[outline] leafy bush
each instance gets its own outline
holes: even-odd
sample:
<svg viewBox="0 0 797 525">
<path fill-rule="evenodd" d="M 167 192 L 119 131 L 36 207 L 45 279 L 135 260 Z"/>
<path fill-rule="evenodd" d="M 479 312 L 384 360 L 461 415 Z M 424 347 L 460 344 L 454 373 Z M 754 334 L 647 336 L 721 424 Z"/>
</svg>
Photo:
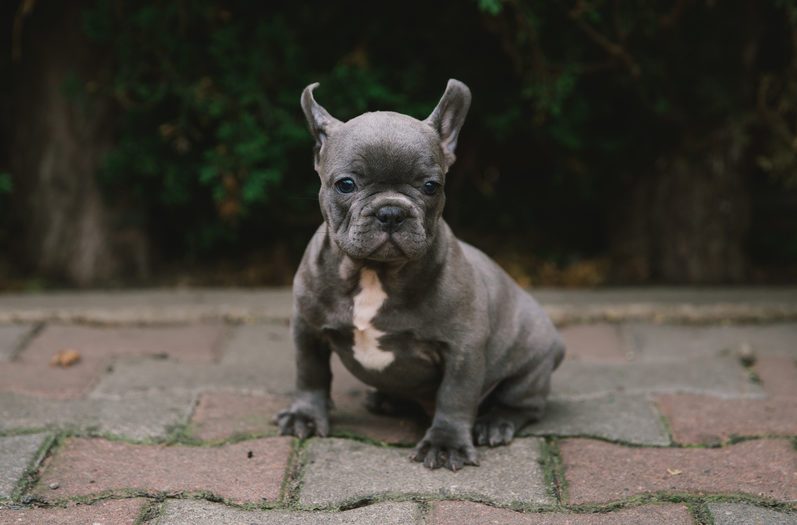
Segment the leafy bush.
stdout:
<svg viewBox="0 0 797 525">
<path fill-rule="evenodd" d="M 101 175 L 109 196 L 131 213 L 130 221 L 145 224 L 165 257 L 241 252 L 279 238 L 300 248 L 319 219 L 314 201 L 317 183 L 310 161 L 311 142 L 297 100 L 304 85 L 320 80 L 319 101 L 343 120 L 366 110 L 391 109 L 423 117 L 432 109 L 449 76 L 469 83 L 476 96 L 449 185 L 449 220 L 475 238 L 499 232 L 557 262 L 605 253 L 612 211 L 623 204 L 629 180 L 646 175 L 653 161 L 730 120 L 747 123 L 758 118 L 756 98 L 762 77 L 785 78 L 791 59 L 791 42 L 797 22 L 783 13 L 794 13 L 795 2 L 686 2 L 582 0 L 571 2 L 523 2 L 519 0 L 457 0 L 391 3 L 331 2 L 259 2 L 252 0 L 201 0 L 186 2 L 97 0 L 85 14 L 84 31 L 112 55 L 107 74 L 84 85 L 93 95 L 112 97 L 121 108 L 117 146 Z M 781 156 L 756 143 L 762 162 Z M 485 213 L 494 218 L 488 226 L 481 221 Z M 769 134 L 764 124 L 754 130 Z"/>
</svg>

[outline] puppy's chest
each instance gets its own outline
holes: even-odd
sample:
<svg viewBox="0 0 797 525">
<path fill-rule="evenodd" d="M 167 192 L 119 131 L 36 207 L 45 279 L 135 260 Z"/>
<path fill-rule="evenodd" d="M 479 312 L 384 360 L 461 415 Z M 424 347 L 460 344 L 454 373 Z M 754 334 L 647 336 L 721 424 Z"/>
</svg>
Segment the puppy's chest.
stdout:
<svg viewBox="0 0 797 525">
<path fill-rule="evenodd" d="M 425 340 L 417 330 L 418 325 L 411 322 L 412 316 L 405 312 L 399 313 L 385 308 L 388 296 L 376 272 L 367 268 L 360 271 L 358 291 L 350 298 L 342 298 L 340 304 L 346 306 L 336 311 L 334 317 L 328 317 L 324 330 L 333 348 L 350 368 L 357 369 L 371 373 L 418 367 L 428 368 L 430 364 L 435 364 L 439 344 Z"/>
</svg>

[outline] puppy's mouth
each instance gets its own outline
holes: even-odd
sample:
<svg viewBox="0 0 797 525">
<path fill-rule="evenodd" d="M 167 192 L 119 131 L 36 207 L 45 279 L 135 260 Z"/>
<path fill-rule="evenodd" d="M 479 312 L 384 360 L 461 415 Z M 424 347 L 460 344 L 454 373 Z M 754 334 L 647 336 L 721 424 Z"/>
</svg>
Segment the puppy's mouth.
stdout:
<svg viewBox="0 0 797 525">
<path fill-rule="evenodd" d="M 367 260 L 382 262 L 386 262 L 406 260 L 409 258 L 404 250 L 391 233 L 388 233 L 385 240 L 382 242 L 364 258 Z"/>
</svg>

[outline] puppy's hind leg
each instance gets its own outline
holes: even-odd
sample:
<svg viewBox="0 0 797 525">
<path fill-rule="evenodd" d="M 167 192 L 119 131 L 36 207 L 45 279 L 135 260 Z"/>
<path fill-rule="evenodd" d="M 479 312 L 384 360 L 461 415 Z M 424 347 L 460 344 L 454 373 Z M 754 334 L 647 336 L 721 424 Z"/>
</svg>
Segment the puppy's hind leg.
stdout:
<svg viewBox="0 0 797 525">
<path fill-rule="evenodd" d="M 502 381 L 484 402 L 473 428 L 473 435 L 475 443 L 480 446 L 485 445 L 496 446 L 509 444 L 517 432 L 527 424 L 539 420 L 544 411 L 547 396 L 550 390 L 550 380 L 551 374 L 561 360 L 561 352 L 553 352 L 546 356 L 532 368 L 521 372 Z"/>
</svg>

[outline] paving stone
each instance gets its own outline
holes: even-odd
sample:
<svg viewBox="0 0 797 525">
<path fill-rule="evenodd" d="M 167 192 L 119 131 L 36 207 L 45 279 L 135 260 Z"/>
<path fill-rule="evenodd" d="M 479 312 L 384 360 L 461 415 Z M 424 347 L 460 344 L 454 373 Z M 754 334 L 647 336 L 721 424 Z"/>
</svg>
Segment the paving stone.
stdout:
<svg viewBox="0 0 797 525">
<path fill-rule="evenodd" d="M 295 385 L 295 352 L 288 325 L 268 324 L 259 325 L 243 325 L 235 328 L 227 345 L 221 361 L 223 365 L 255 365 L 262 371 L 262 380 L 271 389 L 277 391 L 291 391 Z"/>
<path fill-rule="evenodd" d="M 793 482 L 797 467 L 797 452 L 788 440 L 766 440 L 748 441 L 717 449 L 677 448 L 637 448 L 584 439 L 567 439 L 560 446 L 570 503 L 595 503 L 621 500 L 635 495 L 655 492 L 731 494 L 741 493 L 783 501 L 797 500 L 797 485 Z"/>
<path fill-rule="evenodd" d="M 562 398 L 582 398 L 597 397 L 610 394 L 676 393 L 680 392 L 699 393 L 724 397 L 762 397 L 764 393 L 760 386 L 750 381 L 748 374 L 735 358 L 727 357 L 685 360 L 674 362 L 634 362 L 622 364 L 573 362 L 565 361 L 552 375 L 552 396 Z"/>
<path fill-rule="evenodd" d="M 505 525 L 619 525 L 630 524 L 669 525 L 692 525 L 694 522 L 686 505 L 668 504 L 653 504 L 601 513 L 588 513 L 582 514 L 559 512 L 525 513 L 464 501 L 442 501 L 433 503 L 428 525 L 498 524 Z"/>
<path fill-rule="evenodd" d="M 291 400 L 290 396 L 282 394 L 253 394 L 223 391 L 204 392 L 200 398 L 191 420 L 190 431 L 193 436 L 203 440 L 212 441 L 222 440 L 234 436 L 259 435 L 277 435 L 278 430 L 272 421 L 275 414 L 289 405 Z"/>
<path fill-rule="evenodd" d="M 221 343 L 227 331 L 226 325 L 216 323 L 181 326 L 153 327 L 117 327 L 111 328 L 68 325 L 47 325 L 30 343 L 20 355 L 20 359 L 30 362 L 49 363 L 51 356 L 62 349 L 69 348 L 77 350 L 81 355 L 81 360 L 106 359 L 110 357 L 153 356 L 177 360 L 183 362 L 211 362 L 219 355 Z"/>
<path fill-rule="evenodd" d="M 0 325 L 0 361 L 9 361 L 19 349 L 21 345 L 33 330 L 33 325 L 28 325 L 14 324 L 12 325 Z"/>
<path fill-rule="evenodd" d="M 560 331 L 566 346 L 566 359 L 574 360 L 599 361 L 609 361 L 622 362 L 626 360 L 626 349 L 618 331 L 618 326 L 614 324 L 600 323 L 598 324 L 572 325 L 564 328 Z"/>
<path fill-rule="evenodd" d="M 0 322 L 34 322 L 47 321 L 109 323 L 154 323 L 199 322 L 210 320 L 224 320 L 240 322 L 288 320 L 291 313 L 291 292 L 290 288 L 252 289 L 230 289 L 173 288 L 153 290 L 95 291 L 0 294 Z M 797 319 L 797 288 L 783 287 L 710 288 L 680 287 L 667 288 L 631 287 L 582 290 L 536 289 L 532 292 L 556 323 L 594 322 L 598 320 L 651 319 L 679 322 L 715 322 L 748 321 L 770 322 L 774 319 Z"/>
<path fill-rule="evenodd" d="M 28 434 L 23 435 L 0 437 L 0 499 L 11 498 L 16 485 L 27 469 L 35 459 L 37 453 L 42 446 L 46 438 L 46 434 Z"/>
<path fill-rule="evenodd" d="M 170 392 L 167 396 L 160 393 L 143 393 L 129 395 L 122 399 L 98 399 L 58 400 L 40 399 L 12 394 L 0 394 L 0 430 L 52 428 L 82 431 L 94 431 L 116 435 L 131 439 L 143 439 L 165 437 L 172 426 L 184 423 L 188 420 L 194 404 L 194 395 L 187 392 Z"/>
<path fill-rule="evenodd" d="M 623 335 L 635 358 L 646 360 L 667 360 L 697 357 L 708 357 L 722 355 L 736 355 L 743 346 L 749 347 L 757 356 L 776 355 L 797 357 L 797 323 L 741 325 L 707 326 L 665 325 L 645 323 L 628 324 L 623 326 Z"/>
<path fill-rule="evenodd" d="M 797 525 L 797 512 L 788 512 L 758 507 L 750 504 L 740 503 L 709 503 L 708 507 L 714 520 L 714 525 Z"/>
<path fill-rule="evenodd" d="M 36 322 L 47 321 L 116 324 L 153 324 L 222 321 L 248 322 L 252 320 L 267 321 L 283 321 L 289 318 L 292 310 L 291 289 L 287 288 L 241 289 L 166 288 L 145 290 L 125 290 L 0 294 L 0 322 Z"/>
<path fill-rule="evenodd" d="M 58 399 L 70 399 L 84 397 L 111 364 L 113 358 L 146 356 L 174 359 L 183 362 L 211 362 L 217 353 L 227 328 L 220 324 L 209 324 L 174 327 L 151 327 L 101 328 L 81 326 L 48 326 L 32 340 L 26 349 L 12 362 L 0 363 L 0 391 L 12 392 Z M 81 360 L 70 367 L 64 368 L 50 366 L 50 359 L 56 353 L 66 349 L 74 349 L 80 353 Z"/>
<path fill-rule="evenodd" d="M 129 490 L 143 491 L 152 495 L 166 493 L 210 493 L 235 503 L 259 503 L 265 501 L 273 502 L 278 499 L 291 451 L 291 438 L 266 438 L 217 447 L 135 445 L 98 439 L 76 438 L 67 441 L 45 464 L 39 482 L 34 491 L 43 500 L 50 502 L 72 497 L 94 495 L 101 493 L 124 494 Z M 58 483 L 59 487 L 56 491 L 48 488 L 51 483 Z"/>
<path fill-rule="evenodd" d="M 377 523 L 381 525 L 410 525 L 414 523 L 421 523 L 421 512 L 417 504 L 409 502 L 395 503 L 378 503 L 341 512 L 321 512 L 317 511 L 307 512 L 276 510 L 261 511 L 247 511 L 199 500 L 168 500 L 163 514 L 155 523 L 159 525 L 194 525 L 200 523 L 211 523 L 219 525 L 369 525 Z"/>
<path fill-rule="evenodd" d="M 675 442 L 685 444 L 704 443 L 713 444 L 723 442 L 733 436 L 756 436 L 797 435 L 797 401 L 793 398 L 780 397 L 758 400 L 741 399 L 729 400 L 697 395 L 682 394 L 661 396 L 657 398 L 657 403 L 662 413 L 668 420 Z"/>
<path fill-rule="evenodd" d="M 538 462 L 540 443 L 538 439 L 528 438 L 515 440 L 511 446 L 492 449 L 480 449 L 480 467 L 467 467 L 457 472 L 440 469 L 432 471 L 409 459 L 409 449 L 384 448 L 350 440 L 329 438 L 312 440 L 306 450 L 306 463 L 299 500 L 300 505 L 313 508 L 329 507 L 385 495 L 443 497 L 455 498 L 464 497 L 479 498 L 503 504 L 527 504 L 554 503 L 547 491 L 542 470 Z"/>
<path fill-rule="evenodd" d="M 64 507 L 38 508 L 14 508 L 0 509 L 0 525 L 39 525 L 43 524 L 52 525 L 134 525 L 148 500 L 141 498 L 133 499 L 102 500 L 89 504 L 75 504 Z"/>
<path fill-rule="evenodd" d="M 97 382 L 107 365 L 98 360 L 81 361 L 67 368 L 53 367 L 46 363 L 31 363 L 26 361 L 0 362 L 0 391 L 53 399 L 76 399 L 85 396 Z"/>
<path fill-rule="evenodd" d="M 126 395 L 131 392 L 158 391 L 186 391 L 199 392 L 209 390 L 244 390 L 254 392 L 288 393 L 293 389 L 278 390 L 264 380 L 266 363 L 259 365 L 223 365 L 187 364 L 170 361 L 160 361 L 149 359 L 140 360 L 129 360 L 115 364 L 112 372 L 104 375 L 92 392 L 93 397 Z"/>
<path fill-rule="evenodd" d="M 757 359 L 754 369 L 763 384 L 764 389 L 769 395 L 789 396 L 793 398 L 797 398 L 797 358 L 785 357 L 766 357 Z M 797 346 L 797 340 L 794 345 Z"/>
<path fill-rule="evenodd" d="M 541 420 L 525 427 L 519 435 L 534 435 L 581 436 L 598 437 L 613 441 L 645 445 L 669 445 L 670 438 L 651 402 L 643 396 L 610 395 L 605 397 L 579 400 L 553 399 L 549 400 L 544 416 Z"/>
</svg>

